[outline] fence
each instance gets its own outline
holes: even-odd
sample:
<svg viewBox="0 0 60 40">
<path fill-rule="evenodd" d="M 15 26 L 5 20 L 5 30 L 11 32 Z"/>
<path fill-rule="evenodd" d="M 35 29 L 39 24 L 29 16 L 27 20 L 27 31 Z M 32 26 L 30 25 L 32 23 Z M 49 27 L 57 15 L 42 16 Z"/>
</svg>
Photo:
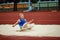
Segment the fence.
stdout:
<svg viewBox="0 0 60 40">
<path fill-rule="evenodd" d="M 41 10 L 41 8 L 44 9 L 49 10 L 54 9 L 58 9 L 58 2 L 56 1 L 39 1 L 38 3 L 37 1 L 37 6 L 38 10 Z"/>
<path fill-rule="evenodd" d="M 58 9 L 58 1 L 38 1 L 38 2 L 33 4 L 32 2 L 32 6 L 34 7 L 34 11 L 35 9 L 38 10 L 53 10 Z M 0 11 L 7 11 L 5 10 L 9 11 L 12 11 L 14 7 L 14 3 L 2 3 L 4 4 L 0 4 Z M 18 3 L 17 4 L 17 9 L 22 10 L 20 9 L 25 10 L 29 8 L 29 2 L 20 2 Z"/>
</svg>

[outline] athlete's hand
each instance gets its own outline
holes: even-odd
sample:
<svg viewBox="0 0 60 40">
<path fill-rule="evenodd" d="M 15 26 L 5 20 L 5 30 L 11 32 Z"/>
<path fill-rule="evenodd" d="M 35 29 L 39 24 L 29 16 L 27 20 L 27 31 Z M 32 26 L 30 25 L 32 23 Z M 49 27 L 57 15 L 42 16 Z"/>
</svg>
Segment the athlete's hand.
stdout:
<svg viewBox="0 0 60 40">
<path fill-rule="evenodd" d="M 12 27 L 14 27 L 13 25 Z"/>
<path fill-rule="evenodd" d="M 14 27 L 15 27 L 15 25 L 11 26 Z"/>
</svg>

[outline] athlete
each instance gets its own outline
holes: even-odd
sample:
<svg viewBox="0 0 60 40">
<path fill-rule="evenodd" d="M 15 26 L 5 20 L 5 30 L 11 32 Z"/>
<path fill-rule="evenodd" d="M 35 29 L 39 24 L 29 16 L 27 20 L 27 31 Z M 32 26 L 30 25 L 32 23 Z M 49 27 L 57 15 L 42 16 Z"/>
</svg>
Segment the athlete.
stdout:
<svg viewBox="0 0 60 40">
<path fill-rule="evenodd" d="M 26 20 L 24 17 L 24 14 L 22 13 L 19 14 L 20 17 L 15 24 L 14 23 L 12 27 L 14 27 L 18 24 L 19 24 L 20 30 L 20 31 L 24 31 L 24 28 L 29 29 L 33 28 L 30 26 L 29 28 L 27 25 L 33 22 L 33 19 L 28 22 Z"/>
</svg>

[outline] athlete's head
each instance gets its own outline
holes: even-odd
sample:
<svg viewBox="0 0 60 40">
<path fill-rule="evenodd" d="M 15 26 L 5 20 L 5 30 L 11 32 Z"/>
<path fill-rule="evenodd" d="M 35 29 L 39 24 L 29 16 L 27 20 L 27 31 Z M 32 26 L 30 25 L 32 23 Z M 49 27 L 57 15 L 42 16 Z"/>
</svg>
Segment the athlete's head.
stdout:
<svg viewBox="0 0 60 40">
<path fill-rule="evenodd" d="M 24 18 L 24 14 L 22 13 L 19 14 L 20 18 Z"/>
</svg>

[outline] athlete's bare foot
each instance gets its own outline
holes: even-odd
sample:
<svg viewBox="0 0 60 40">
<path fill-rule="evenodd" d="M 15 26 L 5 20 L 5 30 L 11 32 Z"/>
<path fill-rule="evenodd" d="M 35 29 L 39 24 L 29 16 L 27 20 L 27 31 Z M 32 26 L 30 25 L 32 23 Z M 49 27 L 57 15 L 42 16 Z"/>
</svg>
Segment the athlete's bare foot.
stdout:
<svg viewBox="0 0 60 40">
<path fill-rule="evenodd" d="M 16 30 L 16 32 L 20 32 L 20 30 Z"/>
<path fill-rule="evenodd" d="M 31 30 L 33 28 L 27 28 L 27 30 Z"/>
<path fill-rule="evenodd" d="M 22 32 L 28 30 L 26 29 L 19 29 L 21 30 L 16 30 L 16 32 Z"/>
</svg>

